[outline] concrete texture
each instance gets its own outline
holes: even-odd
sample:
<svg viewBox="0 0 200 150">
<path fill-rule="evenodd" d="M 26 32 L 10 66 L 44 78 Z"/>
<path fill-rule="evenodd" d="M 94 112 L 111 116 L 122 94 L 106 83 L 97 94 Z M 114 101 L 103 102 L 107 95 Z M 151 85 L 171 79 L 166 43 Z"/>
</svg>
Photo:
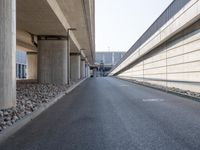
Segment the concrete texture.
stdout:
<svg viewBox="0 0 200 150">
<path fill-rule="evenodd" d="M 86 60 L 81 60 L 80 70 L 81 74 L 81 78 L 85 78 L 86 76 L 86 69 L 85 64 L 86 66 L 85 61 Z"/>
<path fill-rule="evenodd" d="M 70 54 L 70 76 L 72 81 L 76 81 L 80 79 L 81 77 L 80 67 L 81 63 L 80 65 L 81 61 L 81 56 L 78 54 Z"/>
<path fill-rule="evenodd" d="M 16 105 L 16 54 L 16 4 L 15 0 L 1 0 L 0 3 L 0 109 L 2 108 L 6 108 L 11 107 Z"/>
<path fill-rule="evenodd" d="M 38 59 L 38 54 L 36 53 L 28 52 L 27 55 L 27 71 L 28 79 L 37 79 L 37 70 L 38 62 L 37 64 L 38 60 L 37 57 Z"/>
<path fill-rule="evenodd" d="M 42 149 L 55 150 L 55 149 L 64 150 L 68 149 L 73 150 L 158 150 L 199 150 L 200 146 L 199 140 L 200 134 L 200 117 L 200 103 L 184 98 L 172 95 L 164 92 L 123 81 L 111 78 L 90 78 L 85 82 L 69 94 L 65 96 L 58 102 L 11 137 L 6 141 L 0 145 L 1 150 L 8 150 L 12 149 L 19 150 L 38 150 Z"/>
<path fill-rule="evenodd" d="M 34 44 L 32 40 L 31 34 L 24 31 L 20 31 L 22 30 L 17 29 L 16 34 L 16 36 L 17 40 L 16 38 L 17 49 L 18 49 L 28 52 L 37 52 L 37 48 Z M 35 41 L 36 43 L 36 40 Z"/>
<path fill-rule="evenodd" d="M 67 41 L 65 40 L 39 40 L 38 43 L 39 54 L 38 55 L 38 78 L 39 82 L 44 83 L 67 84 Z"/>
<path fill-rule="evenodd" d="M 91 73 L 89 64 L 87 64 L 86 67 L 86 76 L 89 77 L 90 77 Z"/>
<path fill-rule="evenodd" d="M 199 92 L 200 88 L 200 58 L 199 60 L 200 50 L 199 42 L 200 40 L 200 20 L 195 23 L 178 34 L 158 47 L 153 50 L 149 53 L 144 56 L 139 60 L 129 69 L 120 74 L 119 73 L 119 77 L 126 78 L 130 78 L 134 79 L 164 86 L 172 87 L 176 87 L 185 90 L 190 90 L 195 92 Z"/>
</svg>

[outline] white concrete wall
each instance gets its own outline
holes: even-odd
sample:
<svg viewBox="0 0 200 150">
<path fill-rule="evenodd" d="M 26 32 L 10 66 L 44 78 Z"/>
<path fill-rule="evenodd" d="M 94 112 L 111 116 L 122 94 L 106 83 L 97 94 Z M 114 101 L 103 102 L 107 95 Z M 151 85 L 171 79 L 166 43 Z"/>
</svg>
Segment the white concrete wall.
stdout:
<svg viewBox="0 0 200 150">
<path fill-rule="evenodd" d="M 172 38 L 167 41 L 157 48 L 153 50 L 149 53 L 142 57 L 139 62 L 135 63 L 131 68 L 119 74 L 120 77 L 138 79 L 136 80 L 144 81 L 165 86 L 181 88 L 181 89 L 194 91 L 196 92 L 200 92 L 200 20 L 194 24 Z"/>
<path fill-rule="evenodd" d="M 196 22 L 200 17 L 200 1 L 198 0 L 192 0 L 181 10 L 173 17 L 163 26 L 153 35 L 137 49 L 127 58 L 109 74 L 112 75 L 116 74 L 132 63 L 148 53 L 154 49 L 161 44 L 165 42 L 171 38 L 184 29 Z"/>
</svg>

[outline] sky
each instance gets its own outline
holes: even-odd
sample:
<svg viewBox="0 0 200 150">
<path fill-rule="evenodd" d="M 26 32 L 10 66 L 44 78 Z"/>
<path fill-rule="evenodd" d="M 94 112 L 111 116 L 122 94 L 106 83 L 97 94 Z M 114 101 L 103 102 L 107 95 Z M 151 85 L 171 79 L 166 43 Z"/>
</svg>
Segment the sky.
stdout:
<svg viewBox="0 0 200 150">
<path fill-rule="evenodd" d="M 95 18 L 96 22 L 95 21 L 96 39 L 96 51 L 128 51 L 129 49 L 137 40 L 160 15 L 167 7 L 173 0 L 95 0 L 96 10 Z"/>
</svg>

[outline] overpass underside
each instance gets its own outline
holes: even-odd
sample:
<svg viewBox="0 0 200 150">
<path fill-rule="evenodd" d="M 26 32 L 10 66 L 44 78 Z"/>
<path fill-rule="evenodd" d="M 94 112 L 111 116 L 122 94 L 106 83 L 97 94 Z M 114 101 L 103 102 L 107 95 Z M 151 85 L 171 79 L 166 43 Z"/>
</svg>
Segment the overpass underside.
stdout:
<svg viewBox="0 0 200 150">
<path fill-rule="evenodd" d="M 200 18 L 200 0 L 195 0 L 189 2 L 163 26 L 145 42 L 137 49 L 125 59 L 116 67 L 112 70 L 111 75 L 115 75 L 122 78 L 135 80 L 164 86 L 169 87 L 174 87 L 179 88 L 185 90 L 190 90 L 196 92 L 200 92 Z"/>
<path fill-rule="evenodd" d="M 94 20 L 94 0 L 15 0 L 1 0 L 0 3 L 0 79 L 0 109 L 16 106 L 16 51 L 18 50 L 27 52 L 27 79 L 36 81 L 39 83 L 62 84 L 70 84 L 70 82 L 76 81 L 89 76 L 89 66 L 94 63 L 94 55 L 95 51 L 94 46 L 94 37 L 95 33 Z"/>
</svg>

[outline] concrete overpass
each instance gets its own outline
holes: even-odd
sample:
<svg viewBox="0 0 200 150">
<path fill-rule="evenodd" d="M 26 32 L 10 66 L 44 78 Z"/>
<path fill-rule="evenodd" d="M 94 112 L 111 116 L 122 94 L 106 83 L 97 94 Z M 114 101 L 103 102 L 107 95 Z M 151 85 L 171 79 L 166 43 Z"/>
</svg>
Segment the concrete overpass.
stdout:
<svg viewBox="0 0 200 150">
<path fill-rule="evenodd" d="M 24 98 L 26 102 L 20 101 L 21 105 L 18 112 L 16 108 L 1 109 L 15 105 L 16 80 L 15 75 L 15 53 L 16 47 L 28 52 L 29 79 L 37 79 L 39 83 L 56 83 L 60 86 L 67 83 L 71 80 L 76 80 L 84 76 L 84 63 L 90 64 L 95 74 L 96 66 L 93 62 L 94 42 L 92 0 L 17 0 L 17 29 L 15 25 L 15 0 L 0 0 L 0 106 L 0 150 L 39 150 L 44 149 L 53 150 L 57 149 L 62 150 L 115 150 L 119 149 L 128 150 L 136 149 L 143 150 L 200 150 L 200 144 L 199 140 L 200 134 L 200 103 L 192 98 L 181 97 L 170 93 L 110 77 L 100 78 L 89 78 L 84 83 L 73 86 L 66 90 L 70 93 L 46 103 L 45 107 L 41 107 L 36 104 L 46 99 L 45 95 L 57 92 L 45 89 L 43 95 L 37 95 L 40 90 L 36 90 L 35 94 L 29 91 L 34 90 L 25 85 L 20 100 Z M 196 98 L 200 99 L 199 89 L 200 53 L 199 47 L 200 37 L 200 0 L 175 0 L 169 7 L 135 44 L 116 67 L 112 70 L 111 74 L 123 78 L 134 79 L 166 86 L 179 87 L 196 91 Z M 38 97 L 33 99 L 34 103 L 30 100 L 34 96 Z M 76 27 L 76 31 L 68 30 Z M 30 97 L 23 97 L 26 93 Z M 38 109 L 33 109 L 32 104 Z M 48 84 L 36 84 L 40 85 L 50 85 Z"/>
<path fill-rule="evenodd" d="M 174 0 L 171 4 L 161 15 L 149 28 L 138 40 L 130 49 L 116 66 L 112 70 L 110 74 L 116 76 L 127 79 L 131 79 L 136 80 L 143 82 L 147 82 L 164 86 L 169 87 L 174 87 L 179 88 L 185 90 L 190 90 L 195 92 L 199 92 L 200 88 L 200 31 L 200 0 Z"/>
<path fill-rule="evenodd" d="M 16 69 L 15 65 L 16 61 L 16 49 L 19 49 L 28 52 L 28 79 L 34 79 L 41 83 L 69 84 L 71 80 L 77 80 L 86 77 L 90 65 L 94 64 L 95 43 L 94 10 L 94 0 L 33 0 L 0 0 L 0 71 L 0 108 L 8 108 L 16 105 Z"/>
</svg>

